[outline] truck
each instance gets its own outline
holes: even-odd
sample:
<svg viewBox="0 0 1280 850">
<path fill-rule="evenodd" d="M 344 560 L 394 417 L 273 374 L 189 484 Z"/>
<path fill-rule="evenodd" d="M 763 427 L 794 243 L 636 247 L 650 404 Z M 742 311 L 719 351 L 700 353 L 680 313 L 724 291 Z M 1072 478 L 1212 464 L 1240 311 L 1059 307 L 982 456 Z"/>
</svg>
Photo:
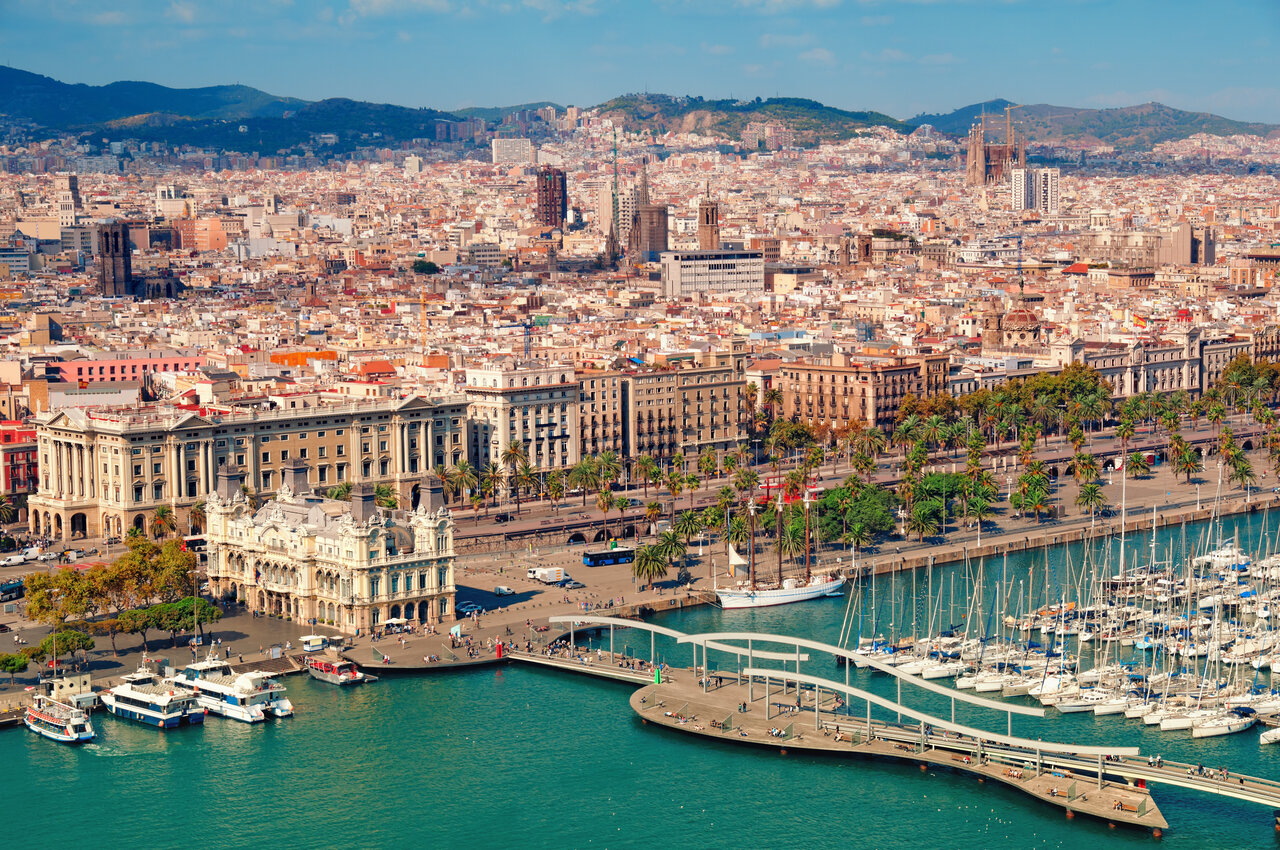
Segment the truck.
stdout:
<svg viewBox="0 0 1280 850">
<path fill-rule="evenodd" d="M 555 584 L 565 579 L 563 568 L 557 567 L 534 567 L 527 570 L 527 578 L 532 579 L 547 584 Z"/>
</svg>

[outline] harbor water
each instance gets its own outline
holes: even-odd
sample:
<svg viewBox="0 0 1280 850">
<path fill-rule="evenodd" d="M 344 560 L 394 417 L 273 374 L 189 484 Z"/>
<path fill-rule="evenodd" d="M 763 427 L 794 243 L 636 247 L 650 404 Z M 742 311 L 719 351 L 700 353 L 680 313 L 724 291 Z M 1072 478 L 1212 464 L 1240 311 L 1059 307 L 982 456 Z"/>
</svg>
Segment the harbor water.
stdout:
<svg viewBox="0 0 1280 850">
<path fill-rule="evenodd" d="M 211 717 L 205 726 L 162 732 L 97 714 L 98 740 L 80 749 L 57 745 L 22 730 L 0 732 L 0 798 L 8 802 L 6 832 L 27 847 L 130 845 L 306 848 L 411 846 L 522 847 L 658 847 L 741 848 L 795 846 L 1030 848 L 1126 847 L 1152 844 L 1149 831 L 1109 828 L 1090 818 L 1065 819 L 1062 811 L 995 783 L 980 784 L 970 775 L 898 762 L 799 755 L 687 737 L 641 724 L 627 707 L 628 686 L 538 668 L 502 666 L 420 678 L 388 677 L 371 686 L 344 690 L 296 676 L 286 681 L 297 716 L 253 726 Z M 1280 746 L 1259 747 L 1257 731 L 1194 741 L 1188 732 L 1161 732 L 1134 720 L 1047 711 L 1045 719 L 1014 718 L 1015 735 L 1140 748 L 1146 753 L 1280 780 Z M 866 588 L 851 617 L 855 633 L 908 634 L 965 618 L 978 565 L 970 563 L 877 580 L 875 607 Z M 1170 826 L 1161 843 L 1170 848 L 1270 847 L 1277 841 L 1269 808 L 1157 785 L 1152 792 Z M 1118 541 L 1020 554 L 982 564 L 984 611 L 995 597 L 994 583 L 1037 604 L 1071 595 L 1089 569 L 1118 572 Z M 793 606 L 729 612 L 707 607 L 660 616 L 657 622 L 682 631 L 759 631 L 837 641 L 849 600 L 833 598 Z M 1168 527 L 1156 532 L 1155 559 L 1180 564 L 1190 551 L 1236 536 L 1242 549 L 1255 553 L 1275 545 L 1278 518 L 1253 515 L 1206 526 Z M 1153 554 L 1148 533 L 1127 538 L 1126 566 L 1145 565 Z M 615 633 L 615 648 L 648 657 L 649 636 L 629 630 Z M 894 682 L 879 673 L 851 671 L 852 683 L 891 696 Z M 1003 731 L 1005 717 L 974 709 L 957 711 L 957 720 Z M 659 641 L 658 650 L 673 667 L 691 664 L 690 648 Z M 951 711 L 946 701 L 926 694 L 908 703 L 945 718 Z M 844 670 L 815 655 L 815 674 L 839 680 Z M 732 669 L 734 659 L 712 655 L 711 664 Z"/>
</svg>

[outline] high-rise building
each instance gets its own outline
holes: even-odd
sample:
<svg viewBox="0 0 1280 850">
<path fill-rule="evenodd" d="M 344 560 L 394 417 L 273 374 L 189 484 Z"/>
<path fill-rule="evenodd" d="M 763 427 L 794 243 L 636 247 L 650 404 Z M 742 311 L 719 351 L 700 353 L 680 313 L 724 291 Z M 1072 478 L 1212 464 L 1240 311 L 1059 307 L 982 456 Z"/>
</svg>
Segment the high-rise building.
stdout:
<svg viewBox="0 0 1280 850">
<path fill-rule="evenodd" d="M 491 144 L 492 164 L 531 164 L 537 161 L 531 140 L 527 138 L 494 138 Z"/>
<path fill-rule="evenodd" d="M 403 172 L 405 176 L 413 176 L 421 173 L 423 161 L 418 155 L 410 155 L 404 159 L 403 168 Z"/>
<path fill-rule="evenodd" d="M 131 249 L 127 224 L 118 222 L 100 225 L 98 232 L 99 260 L 98 278 L 101 294 L 105 297 L 123 297 L 131 294 L 132 269 L 131 260 Z"/>
<path fill-rule="evenodd" d="M 567 215 L 567 204 L 566 175 L 562 169 L 545 166 L 538 169 L 536 180 L 536 218 L 539 223 L 547 227 L 556 228 L 562 227 Z"/>
<path fill-rule="evenodd" d="M 692 251 L 668 251 L 661 255 L 663 294 L 670 299 L 700 295 L 721 295 L 764 291 L 764 259 L 761 251 L 710 250 Z"/>
<path fill-rule="evenodd" d="M 77 218 L 82 208 L 81 200 L 78 190 L 78 177 L 73 174 L 60 174 L 55 177 L 55 193 L 60 227 L 67 227 L 76 226 Z"/>
<path fill-rule="evenodd" d="M 1016 211 L 1030 209 L 1038 210 L 1055 216 L 1059 211 L 1059 190 L 1060 170 L 1056 168 L 1038 169 L 1015 168 L 1011 170 L 1010 191 L 1012 209 Z"/>
<path fill-rule="evenodd" d="M 1036 170 L 1036 208 L 1048 214 L 1055 215 L 1059 212 L 1059 188 L 1060 170 L 1056 168 Z"/>
<path fill-rule="evenodd" d="M 700 200 L 698 211 L 698 246 L 700 251 L 717 251 L 721 248 L 720 241 L 719 207 L 718 203 L 710 197 L 709 184 L 706 196 Z"/>
</svg>

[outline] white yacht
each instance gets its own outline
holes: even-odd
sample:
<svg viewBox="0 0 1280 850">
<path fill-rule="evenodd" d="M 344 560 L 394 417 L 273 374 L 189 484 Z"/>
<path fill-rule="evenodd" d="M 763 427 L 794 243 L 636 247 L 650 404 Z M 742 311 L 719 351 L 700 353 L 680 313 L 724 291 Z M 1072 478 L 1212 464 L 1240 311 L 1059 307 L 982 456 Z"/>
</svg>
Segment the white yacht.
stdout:
<svg viewBox="0 0 1280 850">
<path fill-rule="evenodd" d="M 194 690 L 199 705 L 213 713 L 245 722 L 255 723 L 265 720 L 267 716 L 284 717 L 293 714 L 292 704 L 284 696 L 285 688 L 264 672 L 256 671 L 235 674 L 227 662 L 211 659 L 190 664 L 165 682 Z"/>
<path fill-rule="evenodd" d="M 200 706 L 195 692 L 187 688 L 164 683 L 160 677 L 143 667 L 134 673 L 126 675 L 122 684 L 103 692 L 100 697 L 103 704 L 113 715 L 163 729 L 173 728 L 182 725 L 204 724 L 206 709 Z"/>
<path fill-rule="evenodd" d="M 718 597 L 722 608 L 729 609 L 764 607 L 804 601 L 821 597 L 838 595 L 845 582 L 844 577 L 837 575 L 814 575 L 807 584 L 801 579 L 788 578 L 784 580 L 781 587 L 769 589 L 754 589 L 744 584 L 735 588 L 717 587 L 714 591 Z"/>
</svg>

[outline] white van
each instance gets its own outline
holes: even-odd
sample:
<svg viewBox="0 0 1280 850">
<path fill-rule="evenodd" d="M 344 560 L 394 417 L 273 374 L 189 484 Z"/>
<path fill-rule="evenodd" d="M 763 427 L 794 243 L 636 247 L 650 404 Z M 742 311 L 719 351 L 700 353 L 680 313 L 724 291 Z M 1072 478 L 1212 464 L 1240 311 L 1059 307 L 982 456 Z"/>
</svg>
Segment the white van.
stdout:
<svg viewBox="0 0 1280 850">
<path fill-rule="evenodd" d="M 514 591 L 510 587 L 504 586 L 496 586 L 493 591 L 494 595 L 501 596 L 514 595 Z"/>
</svg>

